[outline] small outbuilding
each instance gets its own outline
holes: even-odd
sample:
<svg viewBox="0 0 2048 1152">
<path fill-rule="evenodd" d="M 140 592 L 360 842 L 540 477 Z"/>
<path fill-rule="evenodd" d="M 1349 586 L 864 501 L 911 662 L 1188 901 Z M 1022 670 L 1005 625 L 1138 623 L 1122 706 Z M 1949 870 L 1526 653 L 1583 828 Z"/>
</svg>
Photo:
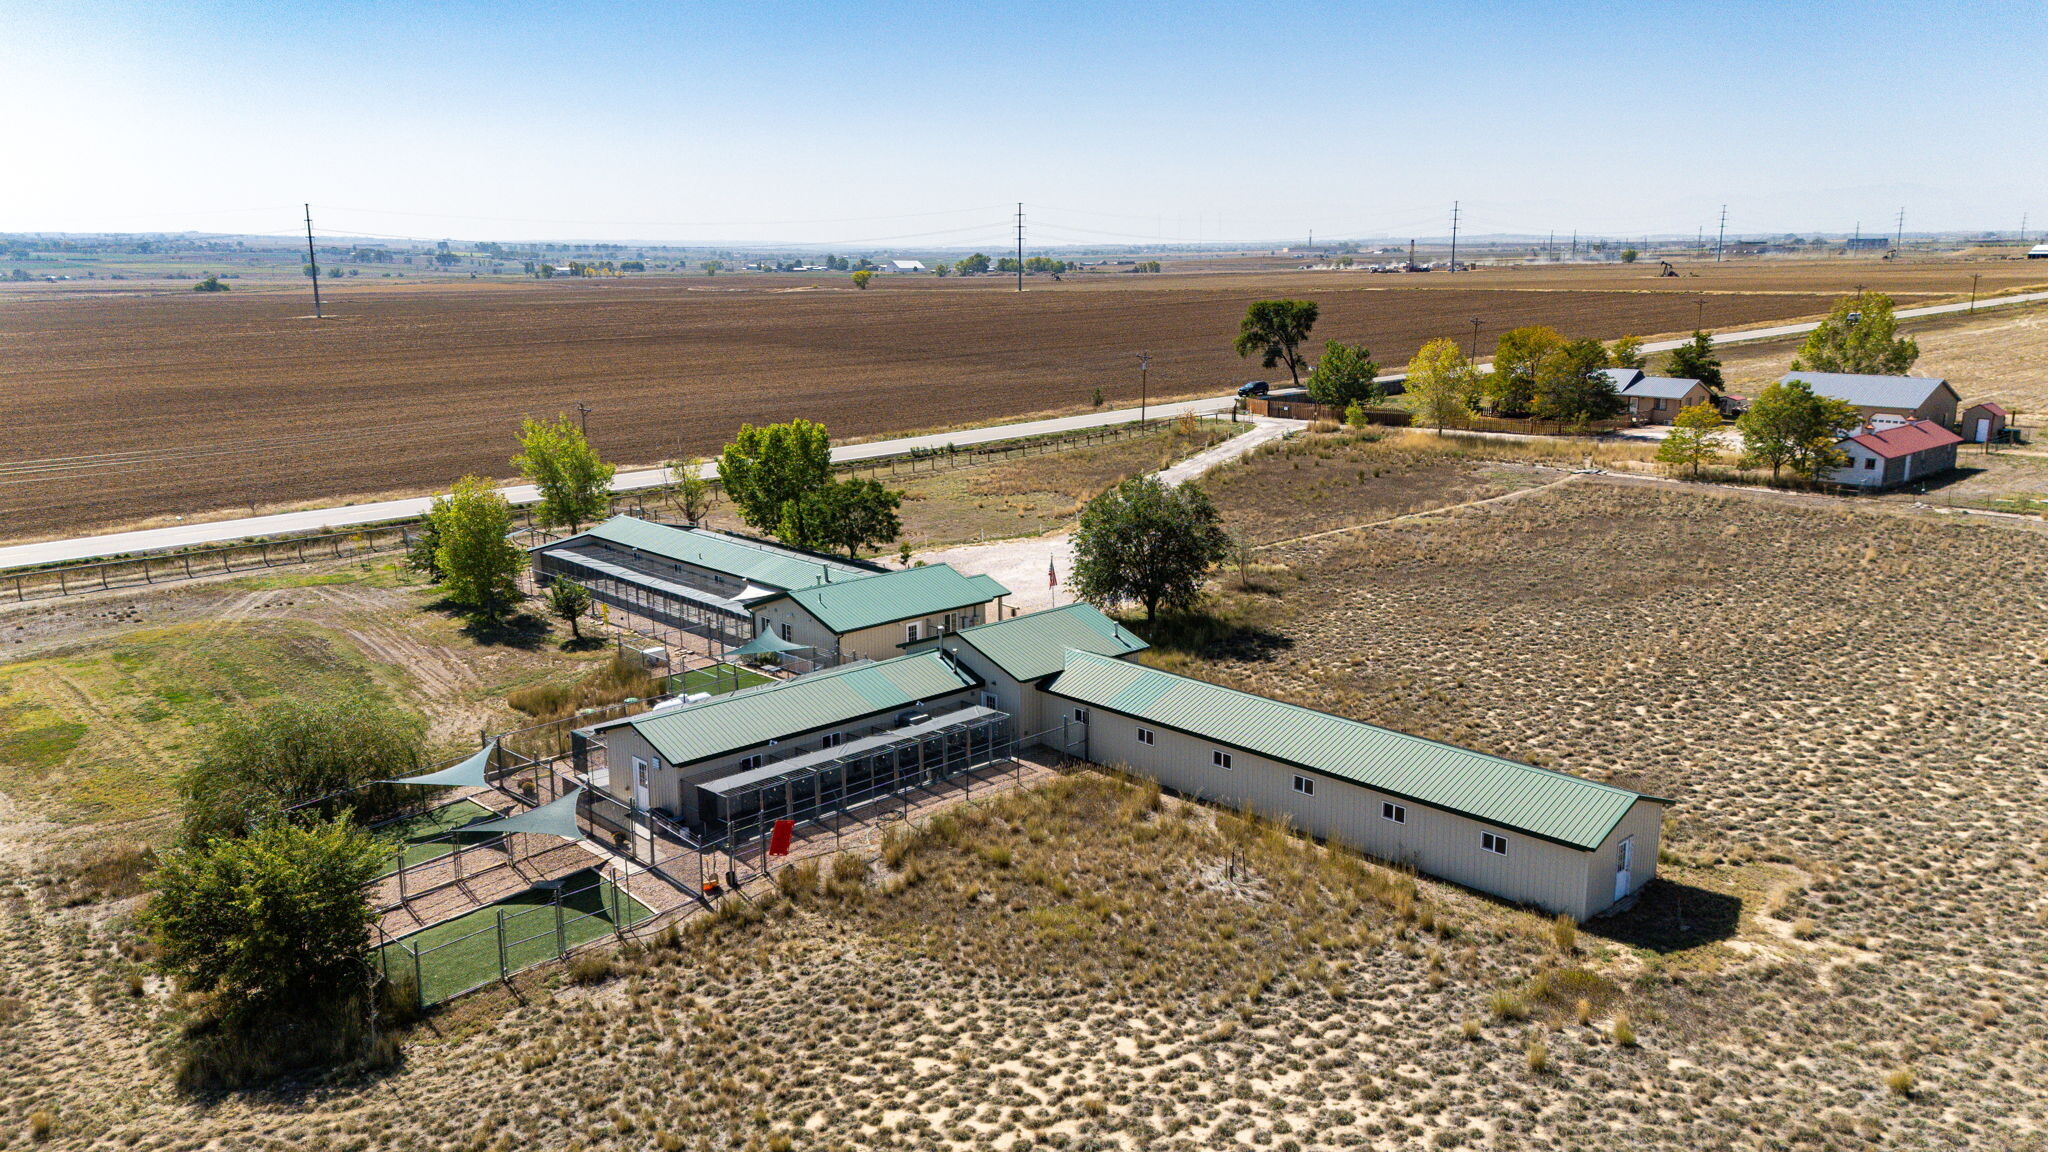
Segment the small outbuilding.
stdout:
<svg viewBox="0 0 2048 1152">
<path fill-rule="evenodd" d="M 890 272 L 901 274 L 915 274 L 927 271 L 926 265 L 920 261 L 912 260 L 891 260 L 890 265 Z"/>
<path fill-rule="evenodd" d="M 2010 422 L 2010 413 L 1996 402 L 1986 400 L 1964 408 L 1961 419 L 1960 430 L 1965 440 L 1972 443 L 1992 443 L 2003 439 Z"/>
<path fill-rule="evenodd" d="M 1010 590 L 987 575 L 966 576 L 945 563 L 889 571 L 876 575 L 787 589 L 750 602 L 759 633 L 772 631 L 784 639 L 813 649 L 824 665 L 895 656 L 902 645 L 930 636 L 954 632 L 996 619 Z"/>
<path fill-rule="evenodd" d="M 1849 458 L 1846 466 L 1830 473 L 1827 478 L 1833 482 L 1879 491 L 1953 470 L 1961 437 L 1948 428 L 1930 421 L 1921 420 L 1882 428 L 1870 428 L 1844 439 L 1836 446 Z"/>
</svg>

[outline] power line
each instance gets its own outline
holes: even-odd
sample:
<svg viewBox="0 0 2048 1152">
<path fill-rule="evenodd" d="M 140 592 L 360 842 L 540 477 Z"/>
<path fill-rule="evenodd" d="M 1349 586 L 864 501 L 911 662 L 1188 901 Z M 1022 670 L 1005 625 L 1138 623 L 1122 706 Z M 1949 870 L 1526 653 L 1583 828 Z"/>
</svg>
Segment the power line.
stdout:
<svg viewBox="0 0 2048 1152">
<path fill-rule="evenodd" d="M 304 204 L 309 277 L 312 283 L 316 320 L 323 318 L 319 288 L 319 270 L 314 245 L 313 228 L 310 212 L 310 203 Z"/>
<path fill-rule="evenodd" d="M 1022 202 L 1017 202 L 1016 213 L 1016 290 L 1021 293 L 1024 289 L 1023 283 L 1024 271 L 1023 257 L 1024 235 L 1024 216 Z"/>
<path fill-rule="evenodd" d="M 1715 258 L 1717 262 L 1722 261 L 1725 241 L 1725 235 L 1727 216 L 1727 204 L 1721 206 L 1719 227 L 1715 252 Z"/>
<path fill-rule="evenodd" d="M 1453 208 L 1451 216 L 1451 235 L 1449 272 L 1454 273 L 1458 270 L 1457 259 L 1457 244 L 1460 210 L 1460 202 L 1454 200 Z"/>
</svg>

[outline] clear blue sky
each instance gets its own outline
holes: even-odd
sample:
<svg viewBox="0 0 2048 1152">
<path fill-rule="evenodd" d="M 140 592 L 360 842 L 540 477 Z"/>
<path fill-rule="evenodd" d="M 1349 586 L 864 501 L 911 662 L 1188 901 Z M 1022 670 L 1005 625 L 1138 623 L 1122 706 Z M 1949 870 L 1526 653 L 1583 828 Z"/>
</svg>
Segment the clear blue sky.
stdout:
<svg viewBox="0 0 2048 1152">
<path fill-rule="evenodd" d="M 1709 229 L 1725 201 L 1732 231 L 1888 229 L 1903 204 L 1907 229 L 2048 227 L 2048 119 L 2041 106 L 2043 4 L 1376 4 L 442 3 L 0 2 L 0 230 L 286 230 L 309 199 L 325 228 L 421 237 L 802 241 L 879 249 L 997 242 L 1018 199 L 1037 242 L 1440 235 L 1456 198 L 1473 233 L 1556 230 L 1619 235 Z"/>
</svg>

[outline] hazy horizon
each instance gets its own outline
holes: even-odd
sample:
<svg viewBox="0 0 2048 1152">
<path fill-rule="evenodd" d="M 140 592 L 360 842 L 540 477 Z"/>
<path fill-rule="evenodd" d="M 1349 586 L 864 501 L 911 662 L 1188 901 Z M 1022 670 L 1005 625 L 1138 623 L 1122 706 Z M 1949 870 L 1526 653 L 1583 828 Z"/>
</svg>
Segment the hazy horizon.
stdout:
<svg viewBox="0 0 2048 1152">
<path fill-rule="evenodd" d="M 806 4 L 698 10 L 629 3 L 572 13 L 544 5 L 343 3 L 308 9 L 188 0 L 76 5 L 0 2 L 0 59 L 18 114 L 0 119 L 0 148 L 28 163 L 0 192 L 0 231 L 293 234 L 307 200 L 323 235 L 384 238 L 951 250 L 1009 243 L 1016 200 L 1025 201 L 1027 244 L 1044 248 L 1443 237 L 1459 200 L 1463 235 L 1713 236 L 1725 202 L 1730 235 L 1892 233 L 1903 205 L 1907 234 L 2048 227 L 2048 150 L 2028 144 L 2039 123 L 2020 99 L 2038 66 L 2006 6 L 1952 6 L 1938 13 L 1816 4 L 1738 6 L 1701 25 L 1697 10 L 1655 4 L 1550 14 L 1537 5 L 1143 8 Z M 1919 60 L 1968 62 L 1934 71 Z"/>
</svg>

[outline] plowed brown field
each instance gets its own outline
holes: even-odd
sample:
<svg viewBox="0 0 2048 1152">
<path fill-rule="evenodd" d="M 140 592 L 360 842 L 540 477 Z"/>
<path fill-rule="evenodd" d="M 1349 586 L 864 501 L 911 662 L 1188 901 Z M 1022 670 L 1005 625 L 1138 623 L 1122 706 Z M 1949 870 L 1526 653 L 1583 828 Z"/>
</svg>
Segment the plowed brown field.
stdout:
<svg viewBox="0 0 2048 1152">
<path fill-rule="evenodd" d="M 1396 277 L 1328 273 L 1035 279 L 1021 296 L 1005 280 L 881 280 L 872 291 L 778 277 L 342 288 L 323 323 L 310 321 L 303 292 L 258 289 L 211 297 L 182 290 L 119 297 L 18 295 L 0 304 L 0 393 L 12 400 L 8 433 L 0 447 L 0 538 L 27 539 L 155 518 L 440 487 L 464 472 L 504 475 L 518 419 L 592 405 L 589 432 L 608 457 L 637 464 L 715 450 L 739 423 L 803 416 L 823 420 L 843 439 L 1084 407 L 1098 387 L 1113 405 L 1137 400 L 1136 352 L 1150 350 L 1153 397 L 1216 393 L 1249 376 L 1274 375 L 1229 351 L 1246 301 L 1285 292 L 1322 303 L 1316 337 L 1365 341 L 1391 367 L 1435 335 L 1469 338 L 1479 316 L 1482 347 L 1508 326 L 1544 322 L 1579 336 L 1690 330 L 1704 293 L 1706 324 L 1722 327 L 1810 315 L 1859 282 L 1894 289 L 1907 304 L 1952 292 L 1967 270 L 1858 264 L 1714 268 L 1676 279 L 1605 268 Z M 1987 264 L 1986 292 L 2026 276 L 2024 264 Z"/>
</svg>

